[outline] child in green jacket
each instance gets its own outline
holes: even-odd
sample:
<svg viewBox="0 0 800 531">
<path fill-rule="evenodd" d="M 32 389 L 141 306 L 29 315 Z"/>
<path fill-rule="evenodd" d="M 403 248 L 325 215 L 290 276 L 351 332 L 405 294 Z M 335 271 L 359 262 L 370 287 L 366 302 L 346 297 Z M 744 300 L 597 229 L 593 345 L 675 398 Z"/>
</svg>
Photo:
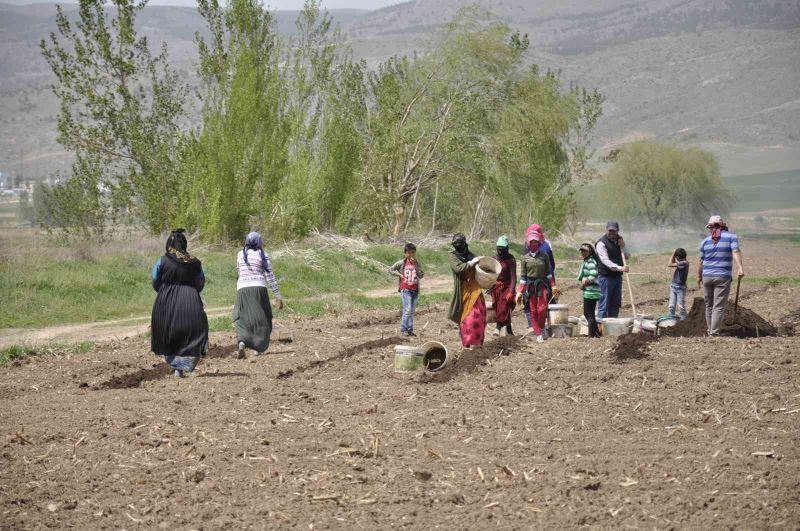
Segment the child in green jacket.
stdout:
<svg viewBox="0 0 800 531">
<path fill-rule="evenodd" d="M 579 270 L 577 279 L 580 281 L 580 288 L 583 292 L 583 312 L 589 327 L 589 337 L 601 337 L 598 324 L 595 317 L 595 312 L 597 304 L 601 294 L 598 282 L 597 256 L 591 243 L 585 243 L 580 246 L 579 250 L 583 259 Z"/>
</svg>

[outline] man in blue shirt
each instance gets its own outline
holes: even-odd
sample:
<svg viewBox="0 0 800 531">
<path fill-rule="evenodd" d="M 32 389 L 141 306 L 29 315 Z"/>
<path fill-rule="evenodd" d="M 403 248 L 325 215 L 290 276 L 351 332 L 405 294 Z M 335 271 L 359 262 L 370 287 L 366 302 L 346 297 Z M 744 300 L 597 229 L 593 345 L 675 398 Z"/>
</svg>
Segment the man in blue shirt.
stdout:
<svg viewBox="0 0 800 531">
<path fill-rule="evenodd" d="M 725 306 L 731 289 L 733 264 L 736 264 L 738 277 L 744 277 L 741 253 L 737 236 L 729 231 L 727 226 L 720 216 L 711 216 L 706 227 L 710 233 L 701 243 L 699 251 L 698 286 L 703 286 L 706 317 L 709 337 L 719 335 L 725 312 Z"/>
</svg>

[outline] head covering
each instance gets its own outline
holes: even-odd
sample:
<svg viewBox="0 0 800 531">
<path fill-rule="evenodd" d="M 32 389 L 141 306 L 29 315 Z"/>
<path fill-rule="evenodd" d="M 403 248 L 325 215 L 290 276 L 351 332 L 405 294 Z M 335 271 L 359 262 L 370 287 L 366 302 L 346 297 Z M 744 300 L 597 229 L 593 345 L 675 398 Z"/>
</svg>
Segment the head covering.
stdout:
<svg viewBox="0 0 800 531">
<path fill-rule="evenodd" d="M 505 235 L 499 237 L 496 243 L 496 247 L 505 247 L 505 248 L 509 247 L 509 241 L 507 236 Z"/>
<path fill-rule="evenodd" d="M 728 228 L 720 215 L 714 215 L 710 217 L 706 227 L 710 230 L 712 239 L 715 243 L 719 241 L 721 234 L 723 230 L 728 230 Z"/>
<path fill-rule="evenodd" d="M 266 257 L 263 248 L 263 239 L 259 232 L 254 231 L 247 234 L 243 250 L 243 258 L 245 263 L 249 266 L 248 257 L 248 250 L 252 250 L 259 251 L 260 253 L 262 267 L 266 268 L 267 264 Z"/>
<path fill-rule="evenodd" d="M 179 228 L 172 231 L 166 241 L 165 246 L 166 255 L 167 254 L 182 262 L 188 262 L 194 260 L 194 257 L 189 254 L 187 250 L 188 244 L 184 228 Z"/>
<path fill-rule="evenodd" d="M 525 242 L 526 242 L 526 246 L 530 251 L 535 252 L 539 247 L 542 241 L 544 240 L 543 236 L 540 232 L 533 230 L 532 232 L 529 227 L 529 231 L 527 232 Z"/>
<path fill-rule="evenodd" d="M 454 249 L 454 253 L 463 263 L 470 260 L 475 257 L 469 250 L 466 237 L 464 234 L 459 232 L 454 234 L 451 241 L 452 245 Z"/>
<path fill-rule="evenodd" d="M 606 226 L 606 230 L 612 230 L 619 231 L 619 223 L 616 221 L 611 220 L 607 222 Z"/>
<path fill-rule="evenodd" d="M 579 251 L 586 251 L 590 253 L 591 255 L 595 255 L 595 249 L 593 245 L 591 243 L 585 242 L 579 247 Z"/>
</svg>

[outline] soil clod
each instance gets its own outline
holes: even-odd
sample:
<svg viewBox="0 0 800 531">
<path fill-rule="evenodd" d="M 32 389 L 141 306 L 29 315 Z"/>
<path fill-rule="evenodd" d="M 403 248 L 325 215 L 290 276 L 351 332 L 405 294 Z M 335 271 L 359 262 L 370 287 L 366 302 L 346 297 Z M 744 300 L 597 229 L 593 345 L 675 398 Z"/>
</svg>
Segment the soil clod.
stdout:
<svg viewBox="0 0 800 531">
<path fill-rule="evenodd" d="M 612 356 L 618 360 L 633 359 L 641 359 L 648 356 L 648 348 L 651 343 L 657 340 L 656 336 L 649 334 L 628 334 L 619 337 L 615 346 L 612 352 Z"/>
</svg>

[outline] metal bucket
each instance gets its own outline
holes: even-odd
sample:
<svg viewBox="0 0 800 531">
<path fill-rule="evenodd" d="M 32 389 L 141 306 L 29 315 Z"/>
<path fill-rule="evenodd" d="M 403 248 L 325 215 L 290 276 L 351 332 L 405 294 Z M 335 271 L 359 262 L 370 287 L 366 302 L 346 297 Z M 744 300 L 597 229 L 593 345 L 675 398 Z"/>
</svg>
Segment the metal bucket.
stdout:
<svg viewBox="0 0 800 531">
<path fill-rule="evenodd" d="M 425 371 L 430 372 L 438 372 L 444 369 L 447 365 L 449 361 L 448 349 L 442 343 L 435 341 L 428 341 L 419 347 L 422 361 L 421 364 Z"/>
<path fill-rule="evenodd" d="M 567 338 L 572 337 L 573 324 L 561 324 L 551 325 L 550 330 L 550 337 L 555 338 Z"/>
<path fill-rule="evenodd" d="M 396 345 L 395 348 L 394 369 L 396 373 L 404 373 L 413 372 L 419 370 L 423 364 L 423 354 L 418 347 L 407 345 Z"/>
<path fill-rule="evenodd" d="M 569 320 L 569 306 L 566 304 L 551 304 L 548 306 L 550 323 L 552 325 L 564 325 L 568 324 Z"/>
<path fill-rule="evenodd" d="M 605 318 L 602 320 L 603 328 L 603 334 L 606 336 L 621 336 L 632 332 L 633 326 L 633 318 Z"/>
</svg>

